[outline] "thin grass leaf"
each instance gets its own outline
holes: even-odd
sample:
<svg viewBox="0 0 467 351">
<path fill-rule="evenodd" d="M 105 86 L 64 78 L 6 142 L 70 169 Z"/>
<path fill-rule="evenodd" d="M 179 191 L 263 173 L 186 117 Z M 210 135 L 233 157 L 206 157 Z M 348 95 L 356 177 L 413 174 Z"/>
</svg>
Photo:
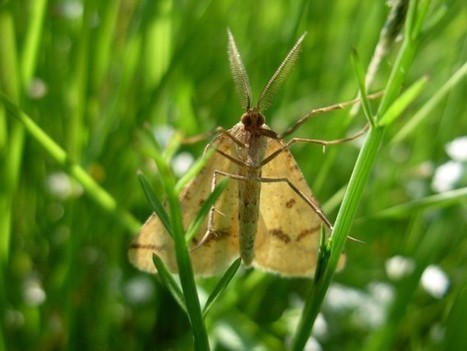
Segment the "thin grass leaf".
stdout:
<svg viewBox="0 0 467 351">
<path fill-rule="evenodd" d="M 32 77 L 33 77 L 37 63 L 37 58 L 41 41 L 40 39 L 42 35 L 43 24 L 47 7 L 47 0 L 37 0 L 31 8 L 31 12 L 28 17 L 29 21 L 28 22 L 26 39 L 24 41 L 24 45 L 21 56 L 21 75 L 23 86 L 28 86 Z"/>
<path fill-rule="evenodd" d="M 310 335 L 314 323 L 335 270 L 339 261 L 339 254 L 343 248 L 349 232 L 361 198 L 372 169 L 376 161 L 376 156 L 384 135 L 384 127 L 377 126 L 370 129 L 358 157 L 339 211 L 336 219 L 331 238 L 333 245 L 333 249 L 327 266 L 320 280 L 315 280 L 313 287 L 306 301 L 296 334 L 294 336 L 291 349 L 295 351 L 303 350 Z M 414 56 L 419 32 L 407 22 L 406 27 L 406 35 L 386 86 L 385 93 L 378 110 L 378 115 L 384 115 L 396 97 L 404 80 Z M 410 2 L 408 18 L 412 18 L 418 15 L 418 2 Z M 422 7 L 427 6 L 424 2 Z M 422 8 L 421 12 L 426 13 Z"/>
<path fill-rule="evenodd" d="M 162 152 L 160 146 L 156 140 L 150 126 L 146 125 L 143 129 L 138 132 L 138 138 L 141 142 L 142 143 L 143 149 L 148 155 L 150 157 L 154 159 L 157 159 L 163 156 L 161 154 Z"/>
<path fill-rule="evenodd" d="M 159 169 L 163 186 L 167 196 L 167 200 L 172 226 L 176 258 L 180 280 L 187 312 L 192 327 L 194 340 L 194 348 L 197 350 L 209 350 L 209 342 L 201 311 L 201 307 L 197 291 L 189 253 L 185 239 L 185 235 L 183 221 L 178 195 L 175 190 L 175 183 L 174 176 L 165 160 L 157 150 L 154 150 L 154 158 Z"/>
<path fill-rule="evenodd" d="M 0 100 L 6 108 L 7 114 L 10 118 L 18 119 L 24 126 L 26 130 L 45 150 L 50 156 L 74 178 L 77 182 L 83 186 L 88 196 L 96 202 L 96 204 L 109 213 L 113 214 L 130 232 L 137 232 L 141 224 L 132 214 L 118 206 L 115 199 L 90 176 L 81 166 L 69 159 L 69 156 L 61 146 L 59 145 L 46 133 L 25 113 L 16 105 L 10 101 L 7 96 L 0 92 Z"/>
<path fill-rule="evenodd" d="M 277 93 L 282 87 L 285 83 L 290 74 L 293 67 L 299 56 L 301 48 L 302 43 L 307 33 L 305 32 L 297 41 L 273 75 L 263 89 L 258 99 L 257 108 L 259 110 L 264 111 L 268 109 Z"/>
<path fill-rule="evenodd" d="M 418 38 L 420 34 L 420 29 L 430 5 L 430 1 L 410 1 L 404 31 L 404 40 L 400 52 L 395 61 L 394 67 L 406 67 L 413 61 L 418 44 Z M 383 97 L 376 116 L 382 116 L 397 97 L 400 92 L 402 86 L 403 80 L 406 76 L 406 72 L 402 70 L 395 70 L 393 69 L 386 85 L 385 93 Z"/>
<path fill-rule="evenodd" d="M 394 122 L 402 113 L 408 106 L 411 102 L 415 100 L 421 93 L 425 87 L 428 81 L 428 77 L 423 77 L 410 86 L 390 107 L 382 117 L 379 121 L 379 126 L 386 126 Z"/>
<path fill-rule="evenodd" d="M 326 240 L 326 234 L 325 230 L 323 226 L 321 226 L 320 235 L 320 246 L 317 266 L 316 267 L 314 279 L 315 279 L 315 281 L 321 280 L 320 279 L 324 271 L 327 264 L 328 259 L 329 261 L 330 252 L 329 245 L 328 247 L 327 242 L 331 242 Z"/>
<path fill-rule="evenodd" d="M 393 138 L 391 142 L 397 143 L 402 141 L 424 122 L 429 115 L 429 114 L 455 86 L 461 82 L 467 74 L 467 63 L 464 63 L 450 78 L 427 102 L 418 112 L 414 114 L 412 118 L 407 122 Z"/>
<path fill-rule="evenodd" d="M 154 211 L 157 215 L 170 235 L 173 237 L 173 232 L 168 214 L 167 213 L 161 200 L 156 196 L 154 191 L 152 187 L 147 180 L 143 173 L 139 172 L 138 177 L 146 197 L 150 203 Z"/>
<path fill-rule="evenodd" d="M 241 57 L 230 29 L 228 29 L 228 54 L 232 76 L 234 81 L 235 88 L 244 110 L 249 110 L 251 106 L 252 96 L 251 89 L 247 72 L 241 59 Z"/>
<path fill-rule="evenodd" d="M 241 258 L 237 258 L 231 265 L 224 274 L 210 294 L 204 306 L 203 311 L 203 316 L 205 317 L 212 306 L 220 295 L 225 289 L 233 278 L 238 270 L 241 264 Z"/>
<path fill-rule="evenodd" d="M 200 208 L 195 218 L 187 230 L 186 239 L 187 242 L 190 242 L 198 232 L 205 219 L 214 204 L 225 189 L 231 179 L 225 178 L 227 179 L 222 179 L 208 197 L 203 203 Z"/>
<path fill-rule="evenodd" d="M 367 92 L 367 89 L 365 81 L 365 75 L 364 71 L 363 66 L 356 50 L 353 50 L 352 55 L 352 62 L 354 69 L 355 74 L 358 82 L 360 91 L 359 90 L 359 95 L 361 99 L 361 102 L 365 116 L 372 127 L 375 127 L 375 119 L 372 111 Z"/>
<path fill-rule="evenodd" d="M 173 133 L 165 149 L 164 150 L 164 157 L 168 160 L 172 160 L 174 156 L 177 152 L 179 149 L 183 139 L 183 137 L 181 133 Z"/>
<path fill-rule="evenodd" d="M 180 193 L 183 188 L 187 185 L 189 181 L 195 177 L 205 166 L 216 151 L 215 148 L 208 148 L 202 157 L 198 158 L 189 169 L 178 181 L 176 185 L 176 193 Z"/>
<path fill-rule="evenodd" d="M 173 277 L 162 260 L 158 256 L 154 254 L 153 256 L 153 260 L 158 272 L 158 274 L 163 284 L 171 294 L 174 299 L 182 309 L 188 315 L 187 307 L 186 307 L 184 298 L 183 293 L 179 285 Z"/>
<path fill-rule="evenodd" d="M 467 188 L 458 189 L 449 191 L 419 199 L 395 206 L 384 210 L 371 217 L 380 218 L 402 218 L 411 216 L 415 212 L 429 208 L 439 208 L 461 204 L 467 200 Z"/>
</svg>

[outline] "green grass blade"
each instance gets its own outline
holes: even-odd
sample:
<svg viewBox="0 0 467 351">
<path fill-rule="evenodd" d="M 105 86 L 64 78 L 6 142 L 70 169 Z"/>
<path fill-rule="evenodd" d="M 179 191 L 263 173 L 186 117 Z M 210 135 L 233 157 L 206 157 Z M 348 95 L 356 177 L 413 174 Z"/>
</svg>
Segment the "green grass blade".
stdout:
<svg viewBox="0 0 467 351">
<path fill-rule="evenodd" d="M 6 108 L 7 113 L 9 117 L 19 120 L 24 126 L 27 131 L 47 152 L 56 162 L 69 172 L 70 175 L 82 185 L 89 197 L 93 199 L 102 209 L 112 214 L 131 232 L 137 232 L 141 226 L 140 222 L 133 217 L 133 215 L 118 206 L 114 198 L 97 183 L 81 166 L 69 159 L 68 154 L 52 139 L 26 114 L 23 112 L 2 93 L 0 93 L 0 100 Z"/>
<path fill-rule="evenodd" d="M 160 172 L 164 189 L 167 195 L 167 199 L 172 226 L 176 258 L 180 279 L 187 311 L 193 331 L 194 341 L 194 346 L 196 350 L 209 350 L 209 342 L 201 311 L 201 307 L 198 296 L 192 267 L 188 249 L 186 244 L 184 227 L 183 226 L 183 218 L 177 193 L 175 189 L 175 182 L 174 177 L 166 161 L 159 152 L 154 152 L 155 160 Z"/>
<path fill-rule="evenodd" d="M 375 214 L 373 217 L 378 218 L 402 218 L 411 216 L 415 212 L 429 208 L 441 208 L 464 203 L 467 198 L 467 188 L 464 188 L 448 191 L 438 194 L 415 200 L 389 208 Z"/>
<path fill-rule="evenodd" d="M 170 235 L 173 237 L 173 232 L 168 214 L 167 213 L 162 202 L 156 195 L 146 178 L 141 172 L 138 175 L 142 187 L 146 197 L 150 203 L 155 212 Z"/>
<path fill-rule="evenodd" d="M 351 178 L 335 223 L 332 235 L 328 244 L 331 250 L 331 254 L 326 266 L 321 269 L 323 273 L 314 281 L 312 289 L 306 301 L 297 332 L 294 337 L 292 349 L 298 351 L 303 349 L 310 335 L 314 322 L 320 311 L 321 305 L 339 261 L 340 256 L 352 224 L 361 197 L 371 170 L 376 158 L 378 148 L 382 138 L 383 132 L 381 128 L 371 128 L 360 153 L 353 171 Z"/>
<path fill-rule="evenodd" d="M 191 241 L 196 234 L 198 233 L 199 229 L 205 220 L 208 214 L 212 207 L 228 185 L 229 179 L 222 179 L 214 189 L 209 195 L 207 199 L 203 203 L 195 218 L 188 228 L 186 238 L 187 242 Z"/>
<path fill-rule="evenodd" d="M 241 258 L 239 258 L 232 263 L 232 264 L 224 274 L 210 294 L 204 306 L 203 311 L 203 316 L 207 316 L 206 315 L 217 299 L 226 288 L 235 275 L 239 268 L 241 264 Z"/>
<path fill-rule="evenodd" d="M 153 260 L 158 272 L 160 278 L 162 282 L 167 289 L 171 294 L 174 299 L 182 309 L 188 316 L 187 308 L 185 304 L 183 293 L 180 287 L 169 271 L 164 263 L 160 258 L 160 257 L 154 254 L 153 256 Z"/>
<path fill-rule="evenodd" d="M 458 84 L 462 82 L 465 77 L 467 73 L 467 63 L 464 63 L 451 77 L 436 93 L 435 95 L 430 98 L 427 102 L 401 129 L 393 138 L 392 141 L 394 143 L 398 143 L 404 140 L 420 126 L 425 120 L 429 116 L 429 112 L 433 110 L 452 89 Z"/>
<path fill-rule="evenodd" d="M 421 93 L 425 87 L 429 78 L 423 77 L 410 86 L 391 106 L 381 118 L 380 117 L 379 124 L 382 126 L 386 126 L 394 122 L 402 113 Z"/>
<path fill-rule="evenodd" d="M 216 152 L 214 148 L 208 148 L 204 155 L 194 162 L 194 163 L 186 173 L 181 177 L 177 183 L 176 188 L 176 193 L 180 193 L 183 188 L 187 185 L 189 181 L 195 177 L 205 166 L 213 155 Z"/>
<path fill-rule="evenodd" d="M 371 128 L 360 152 L 353 171 L 337 217 L 329 244 L 331 248 L 331 254 L 327 266 L 323 268 L 321 279 L 315 279 L 313 287 L 306 301 L 296 334 L 293 339 L 292 350 L 298 351 L 303 349 L 311 333 L 312 328 L 336 268 L 347 237 L 350 232 L 352 223 L 368 179 L 376 160 L 378 149 L 383 139 L 384 127 Z M 411 2 L 409 10 L 409 17 L 418 19 L 406 24 L 406 36 L 386 87 L 384 95 L 378 110 L 378 116 L 384 115 L 396 98 L 414 55 L 418 32 L 416 27 L 411 27 L 409 23 L 419 24 L 420 18 L 416 17 L 417 11 L 424 14 L 425 7 L 418 8 L 418 2 Z"/>
<path fill-rule="evenodd" d="M 48 1 L 46 0 L 37 0 L 31 8 L 32 12 L 29 16 L 29 24 L 26 38 L 21 55 L 21 76 L 24 87 L 28 87 L 36 69 L 37 60 L 37 56 L 41 41 L 44 19 Z"/>
<path fill-rule="evenodd" d="M 371 126 L 375 127 L 375 122 L 369 101 L 367 91 L 365 80 L 365 75 L 364 71 L 363 66 L 356 50 L 353 50 L 352 61 L 355 73 L 359 86 L 360 92 L 359 90 L 359 95 L 361 99 L 362 103 L 363 110 L 366 117 Z"/>
</svg>

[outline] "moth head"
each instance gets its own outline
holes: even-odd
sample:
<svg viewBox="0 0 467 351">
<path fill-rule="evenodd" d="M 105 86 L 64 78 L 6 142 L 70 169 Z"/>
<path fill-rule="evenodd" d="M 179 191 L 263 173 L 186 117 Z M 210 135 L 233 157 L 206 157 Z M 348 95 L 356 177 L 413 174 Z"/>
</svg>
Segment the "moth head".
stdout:
<svg viewBox="0 0 467 351">
<path fill-rule="evenodd" d="M 245 129 L 253 133 L 257 131 L 262 127 L 265 122 L 265 117 L 256 109 L 250 109 L 242 115 L 241 119 L 241 123 L 243 124 Z"/>
</svg>

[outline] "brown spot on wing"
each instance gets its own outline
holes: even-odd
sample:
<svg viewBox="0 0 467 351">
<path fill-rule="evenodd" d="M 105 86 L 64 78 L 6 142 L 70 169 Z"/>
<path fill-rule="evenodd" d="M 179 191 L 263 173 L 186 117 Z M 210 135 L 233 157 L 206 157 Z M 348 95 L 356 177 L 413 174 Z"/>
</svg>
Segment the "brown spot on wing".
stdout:
<svg viewBox="0 0 467 351">
<path fill-rule="evenodd" d="M 192 197 L 192 195 L 190 191 L 188 189 L 183 196 L 182 199 L 185 201 L 190 201 Z"/>
<path fill-rule="evenodd" d="M 296 200 L 295 202 L 295 199 L 291 199 L 286 202 L 286 206 L 288 209 L 292 208 L 295 204 Z"/>
<path fill-rule="evenodd" d="M 317 233 L 315 232 L 319 231 L 320 225 L 318 226 L 316 226 L 310 229 L 302 230 L 304 231 L 300 232 L 296 238 L 296 241 L 300 241 L 301 240 L 305 237 L 312 234 Z"/>
<path fill-rule="evenodd" d="M 280 229 L 273 229 L 269 230 L 269 233 L 285 243 L 287 243 L 291 241 L 290 237 Z"/>
</svg>

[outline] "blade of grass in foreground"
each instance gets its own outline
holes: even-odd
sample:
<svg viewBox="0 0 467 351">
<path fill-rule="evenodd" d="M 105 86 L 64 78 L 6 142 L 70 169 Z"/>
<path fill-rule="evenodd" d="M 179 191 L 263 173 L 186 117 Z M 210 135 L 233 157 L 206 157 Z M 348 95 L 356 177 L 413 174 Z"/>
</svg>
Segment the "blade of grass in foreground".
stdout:
<svg viewBox="0 0 467 351">
<path fill-rule="evenodd" d="M 153 255 L 153 260 L 158 272 L 160 278 L 164 285 L 170 292 L 173 297 L 180 307 L 188 314 L 182 291 L 176 281 L 171 274 L 164 263 L 157 255 Z"/>
<path fill-rule="evenodd" d="M 193 330 L 194 344 L 195 350 L 209 350 L 209 343 L 207 334 L 202 315 L 201 308 L 188 249 L 185 238 L 185 234 L 183 224 L 183 219 L 177 192 L 176 193 L 175 179 L 166 161 L 160 152 L 156 148 L 152 154 L 160 172 L 163 188 L 166 194 L 173 235 L 176 257 L 180 280 L 187 312 Z"/>
<path fill-rule="evenodd" d="M 340 208 L 329 244 L 331 251 L 331 255 L 325 267 L 321 279 L 315 279 L 311 292 L 306 301 L 299 325 L 292 344 L 292 350 L 298 351 L 303 350 L 310 335 L 315 320 L 318 314 L 325 295 L 330 283 L 349 232 L 367 181 L 376 159 L 377 152 L 382 140 L 384 132 L 384 127 L 379 125 L 377 118 L 375 126 L 371 128 L 360 152 Z M 406 74 L 414 56 L 421 27 L 429 5 L 430 1 L 412 1 L 409 6 L 408 19 L 406 24 L 403 43 L 387 84 L 383 98 L 375 117 L 384 115 L 394 102 L 399 93 Z"/>
<path fill-rule="evenodd" d="M 219 296 L 224 290 L 230 282 L 234 276 L 241 264 L 241 259 L 239 258 L 234 261 L 227 271 L 224 274 L 209 296 L 207 300 L 203 309 L 203 316 L 205 316 L 211 307 Z"/>
</svg>

